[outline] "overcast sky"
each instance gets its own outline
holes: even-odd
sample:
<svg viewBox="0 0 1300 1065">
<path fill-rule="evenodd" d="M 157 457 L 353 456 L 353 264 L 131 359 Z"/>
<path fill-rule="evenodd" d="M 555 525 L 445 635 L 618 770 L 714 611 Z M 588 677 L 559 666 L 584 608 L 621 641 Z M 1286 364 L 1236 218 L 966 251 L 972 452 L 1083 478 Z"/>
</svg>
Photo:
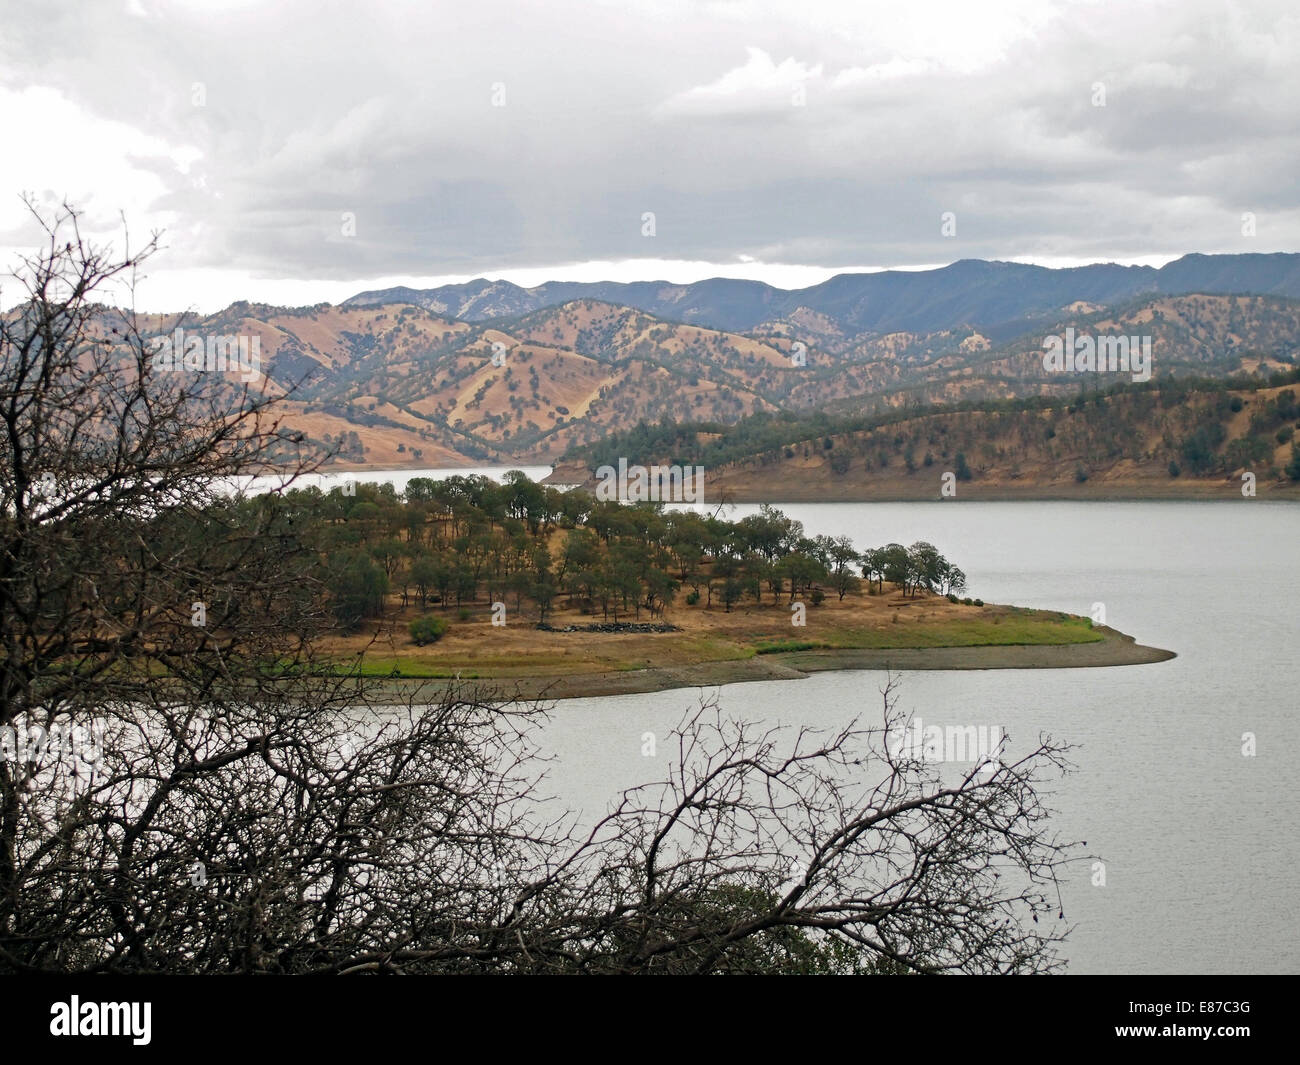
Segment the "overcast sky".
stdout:
<svg viewBox="0 0 1300 1065">
<path fill-rule="evenodd" d="M 336 301 L 364 288 L 492 276 L 514 281 L 750 277 L 793 288 L 844 270 L 936 265 L 971 256 L 1061 264 L 1098 260 L 1161 263 L 1188 251 L 1300 251 L 1300 11 L 1292 0 L 1117 2 L 926 0 L 758 3 L 673 0 L 260 3 L 233 0 L 0 1 L 0 249 L 6 270 L 31 235 L 19 194 L 76 203 L 96 232 L 111 236 L 123 211 L 135 236 L 164 227 L 167 250 L 153 261 L 138 301 L 145 309 L 214 309 L 240 298 L 295 304 Z M 1243 235 L 1243 213 L 1255 215 L 1255 236 Z"/>
</svg>

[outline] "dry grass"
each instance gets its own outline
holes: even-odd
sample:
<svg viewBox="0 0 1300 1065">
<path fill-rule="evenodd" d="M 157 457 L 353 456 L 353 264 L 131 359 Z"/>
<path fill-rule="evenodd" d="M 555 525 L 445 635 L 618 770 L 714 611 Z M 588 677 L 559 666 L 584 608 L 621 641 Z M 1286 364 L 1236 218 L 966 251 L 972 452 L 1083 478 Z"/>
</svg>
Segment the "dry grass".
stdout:
<svg viewBox="0 0 1300 1065">
<path fill-rule="evenodd" d="M 891 591 L 879 596 L 851 595 L 841 602 L 830 596 L 821 606 L 807 608 L 804 627 L 793 626 L 788 604 L 747 602 L 727 613 L 722 607 L 674 605 L 662 620 L 680 627 L 680 632 L 656 633 L 549 632 L 536 629 L 536 614 L 519 615 L 508 602 L 506 626 L 492 626 L 490 603 L 470 604 L 468 620 L 460 620 L 456 607 L 427 611 L 449 620 L 449 632 L 436 644 L 418 648 L 407 635 L 406 626 L 420 611 L 394 609 L 388 617 L 353 636 L 328 638 L 321 648 L 342 667 L 354 664 L 368 675 L 387 676 L 398 670 L 403 677 L 524 678 L 579 675 L 747 660 L 757 655 L 810 649 L 915 648 L 1064 645 L 1095 642 L 1102 638 L 1087 619 L 1050 611 L 1035 611 L 1005 606 L 964 606 L 938 596 L 921 595 L 911 600 Z M 604 620 L 572 610 L 557 610 L 547 617 L 552 626 L 581 625 Z M 640 619 L 620 613 L 619 620 L 650 622 L 644 610 Z"/>
</svg>

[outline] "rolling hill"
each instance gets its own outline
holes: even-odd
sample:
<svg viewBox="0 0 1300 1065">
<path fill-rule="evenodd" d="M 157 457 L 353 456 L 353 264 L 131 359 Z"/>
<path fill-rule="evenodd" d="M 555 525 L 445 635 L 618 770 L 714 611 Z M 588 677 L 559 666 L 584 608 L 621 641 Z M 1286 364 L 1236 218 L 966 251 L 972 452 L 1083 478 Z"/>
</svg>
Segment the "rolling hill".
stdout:
<svg viewBox="0 0 1300 1065">
<path fill-rule="evenodd" d="M 1188 256 L 1159 270 L 1105 265 L 1062 270 L 966 260 L 935 271 L 848 275 L 793 293 L 747 282 L 720 280 L 688 286 L 547 284 L 530 290 L 486 280 L 424 292 L 408 289 L 361 295 L 340 305 L 285 308 L 241 302 L 206 317 L 183 320 L 157 314 L 143 319 L 144 332 L 169 333 L 179 322 L 190 333 L 257 337 L 267 391 L 281 397 L 285 422 L 350 466 L 431 466 L 552 461 L 640 423 L 704 423 L 725 427 L 759 414 L 822 412 L 840 418 L 948 404 L 1073 395 L 1108 389 L 1116 375 L 1049 373 L 1043 369 L 1043 337 L 1066 333 L 1149 337 L 1156 379 L 1254 374 L 1261 380 L 1295 365 L 1300 336 L 1300 259 L 1297 255 Z M 1171 294 L 1162 290 L 1197 284 L 1208 290 Z M 1215 286 L 1253 291 L 1217 293 Z"/>
<path fill-rule="evenodd" d="M 992 402 L 968 400 L 956 407 L 898 410 L 867 416 L 760 414 L 728 427 L 711 424 L 637 427 L 567 456 L 551 476 L 552 482 L 593 483 L 592 470 L 620 459 L 647 466 L 676 463 L 704 466 L 705 498 L 709 503 L 901 499 L 1071 497 L 1157 498 L 1199 496 L 1241 499 L 1246 481 L 1257 494 L 1300 499 L 1300 370 L 1293 369 L 1269 379 L 1153 381 L 1085 395 Z"/>
</svg>

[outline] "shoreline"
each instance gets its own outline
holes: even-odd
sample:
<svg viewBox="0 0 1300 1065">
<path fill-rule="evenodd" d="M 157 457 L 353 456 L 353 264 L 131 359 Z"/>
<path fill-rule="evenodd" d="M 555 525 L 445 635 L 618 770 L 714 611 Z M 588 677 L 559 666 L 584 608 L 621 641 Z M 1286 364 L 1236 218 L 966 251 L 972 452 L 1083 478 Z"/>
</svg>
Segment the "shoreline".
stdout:
<svg viewBox="0 0 1300 1065">
<path fill-rule="evenodd" d="M 840 670 L 949 671 L 953 670 L 1091 668 L 1159 663 L 1177 658 L 1176 652 L 1137 644 L 1135 638 L 1107 627 L 1103 640 L 1091 643 L 900 648 L 862 648 L 781 652 L 740 659 L 620 671 L 529 677 L 373 681 L 373 705 L 400 705 L 408 693 L 418 691 L 422 697 L 436 698 L 452 687 L 476 686 L 516 700 L 557 700 L 648 693 L 694 687 L 708 687 L 757 681 L 806 679 L 813 673 Z"/>
<path fill-rule="evenodd" d="M 962 482 L 959 497 L 971 501 L 1004 502 L 1208 502 L 1241 500 L 1241 480 L 1219 476 L 1201 478 L 1112 480 L 1097 478 L 1081 484 L 1060 481 L 1017 484 L 1003 480 Z M 765 480 L 762 486 L 731 482 L 725 476 L 719 482 L 705 482 L 705 503 L 752 504 L 946 502 L 934 485 L 909 479 L 893 479 L 877 485 L 829 483 L 798 477 Z M 579 483 L 591 490 L 590 470 L 583 479 L 554 460 L 521 460 L 517 463 L 496 462 L 473 466 L 436 467 L 440 471 L 466 474 L 488 467 L 504 469 L 551 466 L 553 470 L 536 483 L 555 486 Z M 381 480 L 387 475 L 417 474 L 433 469 L 424 463 L 392 464 L 376 467 L 363 463 L 332 463 L 312 475 L 341 476 L 350 474 L 371 475 Z M 1300 501 L 1300 482 L 1264 480 L 1256 484 L 1257 498 L 1289 502 Z"/>
<path fill-rule="evenodd" d="M 1068 489 L 1063 487 L 1038 485 L 1020 488 L 1006 485 L 980 486 L 962 485 L 960 499 L 969 502 L 1132 502 L 1153 503 L 1190 502 L 1202 503 L 1238 502 L 1243 499 L 1240 482 L 1210 482 L 1197 485 L 1194 490 L 1147 491 L 1098 485 L 1095 489 Z M 750 504 L 863 503 L 956 502 L 944 498 L 935 491 L 895 492 L 885 491 L 868 495 L 850 489 L 841 493 L 817 489 L 804 490 L 793 486 L 782 492 L 780 502 L 771 502 L 771 493 L 723 488 L 718 497 L 727 503 Z M 1260 482 L 1254 499 L 1267 502 L 1300 502 L 1300 484 L 1277 485 L 1271 482 Z"/>
<path fill-rule="evenodd" d="M 704 478 L 705 503 L 754 504 L 950 502 L 963 501 L 1016 502 L 1201 502 L 1242 500 L 1242 482 L 1239 476 L 1178 477 L 1108 476 L 1102 473 L 1086 480 L 979 478 L 959 483 L 952 498 L 945 498 L 937 476 L 891 474 L 868 479 L 829 476 L 821 466 L 762 473 L 757 479 L 752 471 L 727 467 Z M 1300 482 L 1269 479 L 1256 482 L 1256 497 L 1282 501 L 1300 501 Z M 589 469 L 578 465 L 557 465 L 541 484 L 579 484 L 593 491 L 595 482 Z"/>
</svg>

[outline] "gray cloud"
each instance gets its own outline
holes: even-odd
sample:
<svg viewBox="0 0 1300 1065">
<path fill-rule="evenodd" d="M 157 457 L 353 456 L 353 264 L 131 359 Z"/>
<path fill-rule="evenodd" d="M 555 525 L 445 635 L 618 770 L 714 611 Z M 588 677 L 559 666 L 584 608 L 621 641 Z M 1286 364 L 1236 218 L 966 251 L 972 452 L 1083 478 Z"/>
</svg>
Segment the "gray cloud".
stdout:
<svg viewBox="0 0 1300 1065">
<path fill-rule="evenodd" d="M 735 262 L 739 257 L 830 266 L 922 264 L 971 257 L 1128 258 L 1191 251 L 1294 250 L 1300 243 L 1300 190 L 1297 185 L 1300 20 L 1283 2 L 1026 5 L 982 39 L 964 21 L 966 4 L 909 5 L 910 23 L 889 6 L 821 5 L 787 9 L 682 3 L 355 4 L 137 3 L 117 8 L 51 0 L 4 10 L 0 87 L 55 89 L 95 121 L 121 123 L 151 147 L 122 146 L 136 168 L 163 184 L 152 206 L 169 217 L 170 261 L 268 276 L 348 280 L 399 274 L 431 275 L 637 257 Z M 186 173 L 157 144 L 194 150 Z M 1258 238 L 1241 237 L 1241 212 L 1259 212 Z M 957 214 L 957 237 L 939 233 L 943 211 Z M 656 236 L 640 235 L 645 211 L 656 213 Z M 343 212 L 356 215 L 356 237 L 342 235 Z M 1093 107 L 1094 83 L 1104 86 L 1106 106 Z M 505 107 L 491 103 L 497 83 L 504 85 Z"/>
</svg>

